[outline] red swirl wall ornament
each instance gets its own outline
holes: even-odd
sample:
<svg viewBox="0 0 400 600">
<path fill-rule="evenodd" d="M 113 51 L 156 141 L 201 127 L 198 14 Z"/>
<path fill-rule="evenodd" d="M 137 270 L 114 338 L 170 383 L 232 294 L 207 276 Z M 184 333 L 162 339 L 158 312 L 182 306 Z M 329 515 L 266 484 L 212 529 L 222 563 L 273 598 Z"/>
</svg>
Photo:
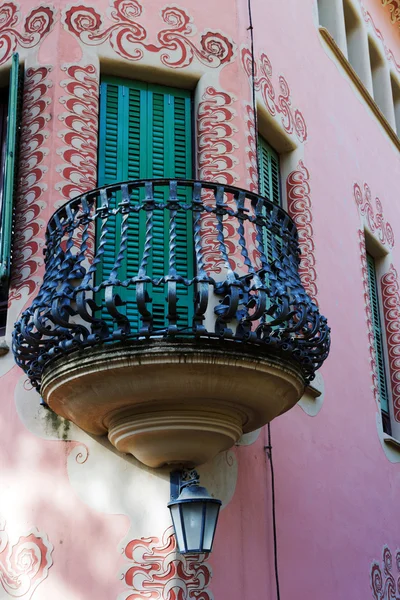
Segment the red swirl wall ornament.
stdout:
<svg viewBox="0 0 400 600">
<path fill-rule="evenodd" d="M 161 17 L 167 27 L 158 32 L 156 43 L 149 43 L 146 30 L 138 21 L 143 12 L 142 3 L 138 0 L 112 0 L 111 18 L 114 23 L 104 29 L 101 15 L 92 7 L 82 5 L 74 6 L 66 10 L 63 19 L 66 29 L 80 40 L 84 44 L 94 46 L 108 41 L 115 52 L 125 59 L 136 61 L 143 59 L 144 50 L 153 53 L 158 54 L 163 65 L 173 68 L 184 68 L 191 64 L 194 58 L 198 59 L 204 65 L 215 68 L 233 61 L 236 48 L 234 42 L 218 31 L 204 31 L 196 43 L 189 38 L 196 36 L 196 29 L 193 23 L 193 19 L 182 9 L 175 6 L 168 5 L 161 12 Z"/>
<path fill-rule="evenodd" d="M 54 24 L 55 9 L 49 5 L 41 5 L 31 10 L 25 18 L 22 26 L 22 15 L 17 4 L 13 2 L 3 2 L 0 7 L 0 65 L 6 62 L 19 47 L 30 49 L 38 45 L 43 38 L 49 33 Z"/>
<path fill-rule="evenodd" d="M 269 113 L 273 116 L 280 115 L 283 127 L 288 134 L 295 134 L 301 143 L 307 139 L 307 127 L 302 113 L 297 109 L 293 109 L 292 104 L 290 88 L 285 78 L 280 74 L 278 81 L 279 83 L 277 91 L 272 81 L 273 72 L 271 62 L 266 54 L 262 53 L 257 61 L 255 61 L 255 89 L 260 92 L 265 106 Z M 241 58 L 242 66 L 250 80 L 252 76 L 251 59 L 251 51 L 245 47 L 241 51 Z"/>
<path fill-rule="evenodd" d="M 39 281 L 36 275 L 40 266 L 43 262 L 42 249 L 43 245 L 42 232 L 46 224 L 40 217 L 46 205 L 42 198 L 47 186 L 42 181 L 47 170 L 43 164 L 45 157 L 49 153 L 46 143 L 49 133 L 46 126 L 51 118 L 49 107 L 50 99 L 47 95 L 52 84 L 48 77 L 51 68 L 45 66 L 36 68 L 29 68 L 26 73 L 25 78 L 19 164 L 19 180 L 16 203 L 16 215 L 12 277 L 9 298 L 9 302 L 16 299 L 20 299 L 22 290 L 26 289 L 29 295 L 34 292 Z"/>
<path fill-rule="evenodd" d="M 309 183 L 310 175 L 308 170 L 304 165 L 303 161 L 299 161 L 297 168 L 289 174 L 286 184 L 288 208 L 288 212 L 293 219 L 297 227 L 299 236 L 299 241 L 301 252 L 301 259 L 299 271 L 303 286 L 316 303 L 318 293 L 315 254 L 315 250 L 313 238 L 312 215 L 312 204 L 310 194 L 310 187 Z"/>
<path fill-rule="evenodd" d="M 210 85 L 203 95 L 198 107 L 197 127 L 199 178 L 208 181 L 215 181 L 227 185 L 233 185 L 239 176 L 233 171 L 239 161 L 234 156 L 234 152 L 239 145 L 232 139 L 237 129 L 232 123 L 237 112 L 232 108 L 236 98 L 226 92 L 218 91 Z M 220 273 L 223 265 L 217 237 L 215 214 L 206 214 L 202 219 L 202 237 L 203 255 L 206 271 Z M 226 236 L 230 238 L 227 242 L 228 254 L 233 258 L 238 249 L 234 241 L 235 228 L 227 217 L 224 221 Z M 203 201 L 208 202 L 205 196 Z"/>
<path fill-rule="evenodd" d="M 372 195 L 369 186 L 365 183 L 363 187 L 363 192 L 360 185 L 356 183 L 354 186 L 354 196 L 360 215 L 366 219 L 366 222 L 372 234 L 376 235 L 381 243 L 387 245 L 392 248 L 394 244 L 394 234 L 391 225 L 385 221 L 383 214 L 383 209 L 382 204 L 379 198 L 375 198 L 375 206 L 373 206 L 372 199 Z"/>
<path fill-rule="evenodd" d="M 248 189 L 253 192 L 258 193 L 258 174 L 257 157 L 256 138 L 254 116 L 254 111 L 252 106 L 248 104 L 245 104 L 245 119 L 247 130 L 247 141 L 246 152 L 248 161 L 246 164 L 247 171 L 249 176 L 247 180 Z"/>
<path fill-rule="evenodd" d="M 40 533 L 36 528 L 32 529 L 26 534 L 18 539 L 14 544 L 10 544 L 5 526 L 5 522 L 0 516 L 0 584 L 6 595 L 15 598 L 23 597 L 24 599 L 29 600 L 32 596 L 39 585 L 48 575 L 48 571 L 53 563 L 52 558 L 53 547 L 46 535 Z"/>
<path fill-rule="evenodd" d="M 396 563 L 396 574 L 393 573 L 393 562 L 392 553 L 386 544 L 383 549 L 382 567 L 377 561 L 372 563 L 370 575 L 370 582 L 373 600 L 399 600 L 400 588 L 400 551 L 397 551 L 395 559 Z"/>
<path fill-rule="evenodd" d="M 383 6 L 388 6 L 391 16 L 391 21 L 394 25 L 395 24 L 400 21 L 400 0 L 381 0 Z"/>
<path fill-rule="evenodd" d="M 400 423 L 400 291 L 397 272 L 393 265 L 391 265 L 389 271 L 382 277 L 381 282 L 382 295 L 386 332 L 389 360 L 389 365 L 391 384 L 394 415 L 396 421 Z"/>
<path fill-rule="evenodd" d="M 400 74 L 400 64 L 396 60 L 393 52 L 386 44 L 384 37 L 382 33 L 376 26 L 370 13 L 366 9 L 361 0 L 359 0 L 360 6 L 362 13 L 364 19 L 366 23 L 371 25 L 375 33 L 382 43 L 386 57 L 390 61 L 392 61 L 393 65 Z M 397 22 L 393 20 L 393 15 L 396 15 L 396 20 L 400 20 L 400 9 L 396 8 L 392 13 L 392 22 Z M 399 0 L 389 0 L 391 6 L 395 5 L 399 6 Z M 382 0 L 382 2 L 387 2 L 388 0 Z"/>
<path fill-rule="evenodd" d="M 57 152 L 65 160 L 63 165 L 57 167 L 57 171 L 61 173 L 64 181 L 56 185 L 56 189 L 61 192 L 62 196 L 67 200 L 95 188 L 97 181 L 97 141 L 98 107 L 99 86 L 97 68 L 90 64 L 86 66 L 72 65 L 62 67 L 68 78 L 61 82 L 61 86 L 65 89 L 66 95 L 60 98 L 60 102 L 64 105 L 66 112 L 59 117 L 67 128 L 58 134 L 66 145 Z"/>
<path fill-rule="evenodd" d="M 162 541 L 156 537 L 137 539 L 131 541 L 125 548 L 125 555 L 133 563 L 128 568 L 124 577 L 126 583 L 132 592 L 125 596 L 125 600 L 142 600 L 146 598 L 153 600 L 184 600 L 188 599 L 213 600 L 213 595 L 208 589 L 212 574 L 209 566 L 206 562 L 208 555 L 204 554 L 189 555 L 183 556 L 177 553 L 175 539 L 172 526 L 165 531 Z"/>
<path fill-rule="evenodd" d="M 370 300 L 369 284 L 366 251 L 365 238 L 364 231 L 360 230 L 358 231 L 359 237 L 359 242 L 361 263 L 363 287 L 364 289 L 364 298 L 368 335 L 368 343 L 370 358 L 370 363 L 372 382 L 372 390 L 376 401 L 379 402 L 378 385 L 376 362 L 374 340 L 374 336 L 372 322 L 372 314 Z"/>
</svg>

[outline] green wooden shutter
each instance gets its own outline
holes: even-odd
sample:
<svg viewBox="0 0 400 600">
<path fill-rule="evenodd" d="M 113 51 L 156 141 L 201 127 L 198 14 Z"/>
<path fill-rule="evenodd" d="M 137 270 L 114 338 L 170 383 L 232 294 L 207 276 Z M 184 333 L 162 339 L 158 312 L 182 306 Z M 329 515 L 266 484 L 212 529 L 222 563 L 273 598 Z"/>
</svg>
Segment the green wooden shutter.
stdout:
<svg viewBox="0 0 400 600">
<path fill-rule="evenodd" d="M 191 100 L 189 92 L 126 80 L 108 78 L 103 81 L 101 89 L 99 161 L 99 185 L 127 180 L 170 177 L 192 178 L 191 131 Z M 168 272 L 168 242 L 169 220 L 167 211 L 155 210 L 153 218 L 153 248 L 149 266 L 149 275 L 155 279 L 160 278 Z M 193 250 L 191 214 L 183 210 L 177 214 L 177 272 L 186 277 L 193 277 Z M 120 269 L 120 277 L 131 277 L 137 273 L 145 234 L 145 215 L 141 214 L 140 224 L 133 214 L 130 220 L 127 259 Z M 107 251 L 101 277 L 107 276 L 113 265 L 120 237 L 120 218 L 119 214 L 109 233 L 106 247 Z M 149 292 L 153 299 L 152 308 L 156 326 L 164 327 L 166 320 L 165 286 L 155 286 Z M 181 319 L 180 326 L 187 325 L 193 303 L 193 290 L 180 285 L 178 309 Z M 139 327 L 139 319 L 133 303 L 128 304 L 127 314 L 134 328 Z M 164 203 L 164 193 L 158 192 L 155 199 Z M 186 202 L 185 193 L 179 197 Z"/>
<path fill-rule="evenodd" d="M 384 354 L 383 335 L 381 322 L 380 307 L 378 292 L 376 272 L 375 263 L 374 259 L 371 255 L 367 254 L 367 263 L 369 286 L 369 294 L 372 317 L 372 323 L 374 339 L 378 385 L 381 407 L 382 411 L 389 415 L 388 394 Z"/>
<path fill-rule="evenodd" d="M 260 171 L 259 191 L 260 195 L 281 206 L 280 173 L 280 167 L 279 156 L 260 135 L 258 139 L 259 165 Z M 268 231 L 265 234 L 265 250 L 268 261 L 272 262 L 273 258 L 272 245 L 272 233 Z M 275 237 L 278 252 L 281 248 L 281 241 L 276 235 Z"/>
<path fill-rule="evenodd" d="M 8 280 L 10 275 L 11 259 L 11 244 L 12 238 L 13 216 L 14 209 L 13 204 L 15 192 L 16 176 L 17 135 L 20 117 L 21 82 L 19 64 L 19 54 L 13 54 L 10 75 L 7 129 L 6 149 L 5 158 L 5 166 L 2 195 L 0 242 L 0 280 Z"/>
<path fill-rule="evenodd" d="M 280 170 L 279 156 L 260 135 L 258 139 L 260 174 L 260 185 L 259 183 L 260 194 L 271 201 L 281 205 Z"/>
</svg>

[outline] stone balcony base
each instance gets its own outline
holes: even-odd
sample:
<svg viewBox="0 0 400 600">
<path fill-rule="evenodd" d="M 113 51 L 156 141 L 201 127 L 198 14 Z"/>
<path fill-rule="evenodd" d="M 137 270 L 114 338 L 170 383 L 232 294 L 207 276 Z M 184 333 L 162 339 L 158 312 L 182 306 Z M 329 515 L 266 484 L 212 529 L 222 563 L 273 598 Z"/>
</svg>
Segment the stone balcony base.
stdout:
<svg viewBox="0 0 400 600">
<path fill-rule="evenodd" d="M 119 451 L 132 454 L 149 467 L 159 467 L 165 464 L 193 466 L 207 462 L 220 452 L 234 445 L 241 435 L 255 430 L 294 406 L 304 392 L 304 379 L 297 365 L 284 359 L 259 353 L 257 347 L 249 348 L 235 343 L 203 340 L 187 340 L 165 341 L 160 339 L 126 344 L 104 345 L 65 356 L 48 365 L 44 373 L 41 391 L 45 402 L 58 414 L 72 421 L 89 433 L 99 435 L 108 434 L 110 441 Z"/>
</svg>

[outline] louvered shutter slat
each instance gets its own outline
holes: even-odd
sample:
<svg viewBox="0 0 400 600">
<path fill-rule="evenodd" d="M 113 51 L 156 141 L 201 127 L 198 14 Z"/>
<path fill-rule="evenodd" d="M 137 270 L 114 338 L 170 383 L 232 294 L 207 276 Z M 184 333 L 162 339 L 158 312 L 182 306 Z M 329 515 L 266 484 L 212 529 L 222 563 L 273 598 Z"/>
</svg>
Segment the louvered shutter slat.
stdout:
<svg viewBox="0 0 400 600">
<path fill-rule="evenodd" d="M 188 92 L 138 82 L 120 81 L 114 78 L 107 78 L 102 85 L 102 96 L 100 120 L 99 185 L 131 179 L 174 177 L 192 178 L 191 140 L 191 100 Z M 169 215 L 167 210 L 156 208 L 153 215 L 153 231 L 152 250 L 147 274 L 154 279 L 160 279 L 168 272 L 169 252 Z M 176 265 L 178 273 L 186 277 L 193 277 L 192 215 L 183 209 L 177 214 Z M 139 220 L 136 214 L 129 215 L 129 231 L 127 259 L 120 268 L 119 276 L 131 277 L 137 274 L 145 239 L 145 216 L 142 212 Z M 166 327 L 166 285 L 149 287 L 149 293 L 153 300 L 152 305 L 155 327 Z M 119 247 L 120 218 L 119 214 L 117 220 L 111 220 L 105 254 L 106 258 L 103 274 L 109 272 L 114 264 L 116 241 Z M 178 326 L 187 326 L 190 313 L 189 307 L 193 304 L 193 291 L 180 284 L 178 292 L 178 311 L 181 318 Z M 134 329 L 140 326 L 137 311 L 131 297 L 127 297 L 132 291 L 121 290 L 122 299 L 127 300 L 127 313 Z M 154 199 L 163 204 L 167 198 L 162 192 L 157 192 Z M 133 201 L 139 200 L 139 192 L 132 194 Z M 180 198 L 185 203 L 188 199 L 184 193 Z"/>
<path fill-rule="evenodd" d="M 380 306 L 378 292 L 376 273 L 375 260 L 371 255 L 367 254 L 367 263 L 369 286 L 369 291 L 372 319 L 376 360 L 376 367 L 377 373 L 379 394 L 382 411 L 389 413 L 388 394 L 385 364 L 382 327 L 381 325 Z"/>
</svg>

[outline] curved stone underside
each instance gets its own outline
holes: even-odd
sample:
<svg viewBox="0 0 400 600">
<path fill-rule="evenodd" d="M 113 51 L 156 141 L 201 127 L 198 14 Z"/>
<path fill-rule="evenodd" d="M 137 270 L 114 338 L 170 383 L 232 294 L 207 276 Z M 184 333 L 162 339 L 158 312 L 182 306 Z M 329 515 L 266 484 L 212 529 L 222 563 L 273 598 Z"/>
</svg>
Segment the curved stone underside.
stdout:
<svg viewBox="0 0 400 600">
<path fill-rule="evenodd" d="M 108 434 L 110 441 L 119 451 L 131 454 L 149 467 L 159 467 L 165 464 L 195 466 L 208 461 L 221 451 L 229 449 L 245 433 L 253 431 L 294 406 L 304 392 L 304 380 L 297 365 L 277 357 L 263 356 L 237 348 L 236 344 L 211 344 L 206 342 L 182 341 L 176 343 L 160 340 L 133 344 L 119 344 L 78 352 L 61 358 L 48 366 L 44 375 L 41 392 L 46 403 L 58 414 L 72 421 L 88 433 L 100 435 Z"/>
</svg>

